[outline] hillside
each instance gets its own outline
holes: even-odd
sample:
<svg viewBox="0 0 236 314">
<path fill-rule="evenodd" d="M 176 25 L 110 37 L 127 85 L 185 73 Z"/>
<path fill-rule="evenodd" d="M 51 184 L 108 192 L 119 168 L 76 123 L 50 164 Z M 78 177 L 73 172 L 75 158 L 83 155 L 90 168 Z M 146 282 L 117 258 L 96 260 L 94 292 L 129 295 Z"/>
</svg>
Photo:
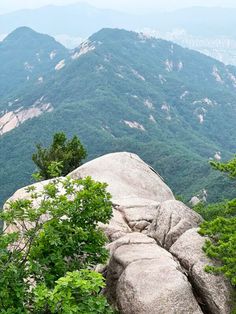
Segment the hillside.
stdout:
<svg viewBox="0 0 236 314">
<path fill-rule="evenodd" d="M 141 34 L 115 29 L 103 29 L 92 36 L 77 49 L 70 51 L 62 50 L 62 57 L 57 59 L 58 63 L 47 63 L 47 68 L 39 68 L 46 72 L 39 75 L 45 77 L 38 85 L 38 71 L 26 88 L 25 83 L 18 83 L 18 90 L 12 91 L 1 101 L 2 114 L 0 118 L 0 130 L 2 134 L 0 141 L 0 164 L 5 165 L 0 168 L 0 194 L 2 200 L 9 196 L 16 187 L 28 184 L 34 168 L 31 162 L 31 155 L 34 149 L 34 144 L 40 142 L 47 145 L 53 133 L 59 130 L 65 131 L 69 135 L 78 134 L 88 150 L 90 159 L 108 152 L 125 150 L 137 153 L 160 173 L 176 194 L 181 194 L 187 199 L 204 189 L 208 190 L 208 200 L 216 200 L 220 197 L 232 197 L 233 186 L 209 168 L 208 158 L 229 159 L 236 150 L 236 131 L 235 127 L 236 111 L 236 68 L 227 66 L 220 62 L 194 51 L 183 48 L 170 42 L 147 37 Z M 26 50 L 27 59 L 39 52 Z M 30 30 L 25 28 L 20 30 L 21 37 Z M 9 72 L 15 65 L 8 63 Z M 48 37 L 45 37 L 45 46 L 49 44 Z M 14 111 L 8 104 L 14 103 Z M 222 193 L 222 189 L 227 186 L 226 192 Z M 31 36 L 39 36 L 34 31 Z M 0 60 L 0 67 L 4 66 Z M 53 50 L 49 47 L 48 52 Z"/>
</svg>

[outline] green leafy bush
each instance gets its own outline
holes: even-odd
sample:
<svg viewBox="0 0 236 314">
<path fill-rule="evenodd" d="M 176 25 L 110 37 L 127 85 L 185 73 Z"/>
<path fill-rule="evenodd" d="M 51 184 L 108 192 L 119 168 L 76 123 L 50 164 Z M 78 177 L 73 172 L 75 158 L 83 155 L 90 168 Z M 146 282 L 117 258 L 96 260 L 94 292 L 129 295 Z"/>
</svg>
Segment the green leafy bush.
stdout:
<svg viewBox="0 0 236 314">
<path fill-rule="evenodd" d="M 107 240 L 104 234 L 98 227 L 98 223 L 106 223 L 110 220 L 112 213 L 110 194 L 106 192 L 106 185 L 98 182 L 94 182 L 91 178 L 80 180 L 66 179 L 56 179 L 44 186 L 41 192 L 37 191 L 34 186 L 28 187 L 29 198 L 8 203 L 8 209 L 3 212 L 0 217 L 4 222 L 4 231 L 0 236 L 0 314 L 35 313 L 111 313 L 112 311 L 103 295 L 99 293 L 104 286 L 102 276 L 91 271 L 96 264 L 105 262 L 109 254 L 104 247 Z M 69 298 L 62 299 L 63 293 L 68 294 Z"/>
<path fill-rule="evenodd" d="M 220 171 L 228 174 L 230 176 L 228 177 L 235 178 L 236 176 L 236 155 L 235 158 L 231 160 L 227 163 L 213 162 L 212 160 L 211 164 L 213 168 Z"/>
<path fill-rule="evenodd" d="M 89 314 L 99 313 L 104 314 L 110 314 L 114 313 L 109 306 L 105 298 L 101 295 L 100 290 L 105 287 L 103 275 L 87 270 L 82 270 L 80 271 L 68 272 L 65 277 L 58 279 L 53 289 L 49 289 L 44 285 L 38 285 L 34 291 L 36 307 L 35 306 L 36 313 L 48 313 L 49 310 L 52 313 L 61 313 L 72 314 L 74 313 Z"/>
<path fill-rule="evenodd" d="M 226 218 L 231 216 L 231 211 L 228 205 L 230 203 L 229 202 L 225 200 L 224 202 L 214 203 L 207 204 L 202 202 L 196 205 L 195 205 L 193 209 L 198 213 L 207 221 L 211 221 L 219 217 L 224 217 Z"/>
</svg>

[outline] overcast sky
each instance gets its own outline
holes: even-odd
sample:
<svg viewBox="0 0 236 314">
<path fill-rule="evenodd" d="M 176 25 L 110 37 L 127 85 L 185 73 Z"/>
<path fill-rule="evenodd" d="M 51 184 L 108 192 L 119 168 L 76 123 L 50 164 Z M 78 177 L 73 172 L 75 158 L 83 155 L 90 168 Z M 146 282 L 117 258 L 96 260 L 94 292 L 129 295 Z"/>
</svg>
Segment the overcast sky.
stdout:
<svg viewBox="0 0 236 314">
<path fill-rule="evenodd" d="M 68 0 L 0 0 L 0 14 L 25 8 L 33 8 L 40 7 L 46 5 L 52 4 L 59 5 L 65 5 L 70 3 L 81 2 L 87 2 L 95 6 L 99 7 L 115 9 L 132 12 L 140 12 L 144 10 L 147 11 L 155 9 L 174 9 L 183 7 L 194 6 L 209 6 L 232 7 L 236 7 L 236 0 L 88 0 L 84 1 Z"/>
</svg>

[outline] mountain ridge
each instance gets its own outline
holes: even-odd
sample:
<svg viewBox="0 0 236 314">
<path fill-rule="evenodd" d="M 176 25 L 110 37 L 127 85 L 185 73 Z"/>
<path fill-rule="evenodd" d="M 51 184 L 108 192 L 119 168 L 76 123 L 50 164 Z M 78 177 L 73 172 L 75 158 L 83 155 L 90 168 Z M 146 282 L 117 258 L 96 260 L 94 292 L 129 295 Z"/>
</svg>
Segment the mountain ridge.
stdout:
<svg viewBox="0 0 236 314">
<path fill-rule="evenodd" d="M 183 194 L 188 199 L 202 189 L 208 189 L 210 201 L 215 199 L 224 184 L 229 187 L 223 197 L 231 197 L 233 189 L 229 182 L 211 170 L 208 162 L 208 158 L 230 158 L 235 151 L 235 131 L 233 127 L 236 116 L 235 93 L 236 69 L 204 55 L 181 47 L 170 42 L 148 37 L 138 33 L 121 30 L 103 29 L 92 36 L 79 47 L 66 55 L 63 59 L 59 58 L 57 64 L 50 67 L 50 75 L 38 86 L 32 79 L 30 90 L 24 89 L 7 98 L 2 104 L 2 109 L 11 111 L 7 104 L 20 96 L 18 102 L 14 105 L 16 111 L 23 106 L 24 110 L 41 109 L 43 105 L 51 105 L 35 119 L 29 119 L 14 129 L 0 137 L 0 148 L 3 154 L 0 158 L 0 162 L 5 165 L 5 171 L 0 171 L 1 182 L 0 193 L 4 198 L 18 186 L 28 184 L 34 167 L 30 161 L 34 145 L 37 141 L 48 145 L 50 136 L 60 129 L 69 135 L 78 134 L 88 150 L 90 159 L 112 151 L 128 150 L 137 153 L 163 176 L 176 194 Z M 11 152 L 11 146 L 15 146 L 15 152 Z M 3 156 L 8 154 L 8 160 Z M 17 178 L 16 173 L 21 174 Z"/>
<path fill-rule="evenodd" d="M 38 33 L 27 27 L 20 27 L 7 36 L 0 44 L 1 71 L 0 76 L 0 83 L 1 87 L 0 96 L 2 97 L 11 91 L 14 92 L 24 81 L 27 87 L 32 76 L 34 79 L 42 77 L 42 75 L 47 75 L 47 71 L 50 71 L 50 67 L 53 63 L 54 66 L 63 58 L 70 54 L 67 49 L 52 37 L 48 35 Z M 1 111 L 1 104 L 0 109 Z"/>
</svg>

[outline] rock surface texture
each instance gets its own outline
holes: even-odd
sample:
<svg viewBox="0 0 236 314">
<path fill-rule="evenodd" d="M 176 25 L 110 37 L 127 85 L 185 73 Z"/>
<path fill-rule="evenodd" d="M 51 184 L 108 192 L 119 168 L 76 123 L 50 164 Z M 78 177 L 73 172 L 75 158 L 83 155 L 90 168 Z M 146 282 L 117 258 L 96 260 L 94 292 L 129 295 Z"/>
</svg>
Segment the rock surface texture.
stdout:
<svg viewBox="0 0 236 314">
<path fill-rule="evenodd" d="M 113 210 L 113 217 L 108 225 L 101 225 L 111 242 L 107 246 L 110 252 L 110 260 L 103 270 L 106 275 L 107 285 L 106 293 L 108 297 L 118 308 L 121 314 L 230 314 L 230 305 L 231 287 L 222 277 L 209 274 L 204 271 L 205 265 L 213 263 L 204 254 L 202 249 L 205 239 L 198 234 L 197 228 L 202 219 L 201 217 L 181 202 L 175 200 L 172 192 L 159 175 L 136 155 L 129 153 L 112 153 L 96 159 L 85 164 L 68 175 L 76 179 L 90 176 L 95 180 L 108 183 L 108 191 L 112 194 Z M 25 189 L 21 189 L 14 194 L 11 200 L 26 197 Z M 45 182 L 35 185 L 36 189 L 41 189 Z"/>
</svg>

